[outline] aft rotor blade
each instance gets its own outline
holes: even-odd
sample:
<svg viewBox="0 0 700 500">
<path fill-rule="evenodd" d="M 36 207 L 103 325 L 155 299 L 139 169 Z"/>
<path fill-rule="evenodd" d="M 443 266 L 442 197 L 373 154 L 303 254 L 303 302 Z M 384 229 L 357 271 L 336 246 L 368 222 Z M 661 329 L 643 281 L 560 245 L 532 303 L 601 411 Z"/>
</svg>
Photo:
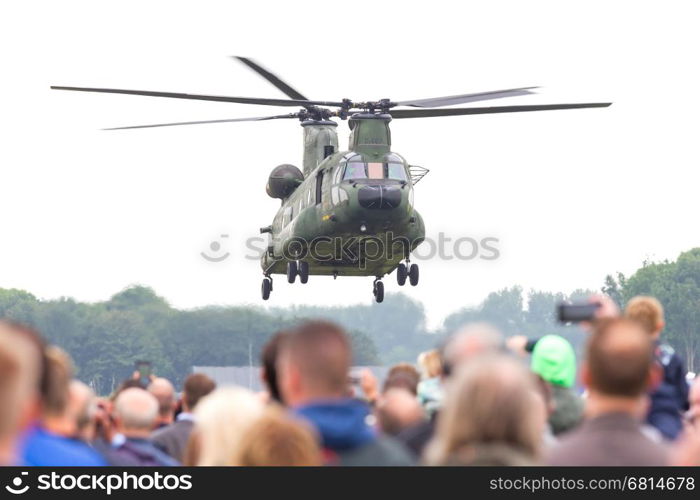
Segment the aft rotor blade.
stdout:
<svg viewBox="0 0 700 500">
<path fill-rule="evenodd" d="M 408 106 L 424 108 L 439 107 L 495 99 L 533 94 L 532 90 L 539 87 L 525 87 L 518 88 L 484 92 L 456 95 L 422 99 L 402 101 L 392 103 L 397 106 Z"/>
<path fill-rule="evenodd" d="M 238 60 L 260 75 L 290 98 L 297 100 L 307 100 L 307 98 L 299 92 L 289 85 L 276 75 L 264 68 L 254 61 L 246 57 L 232 56 L 233 58 Z"/>
<path fill-rule="evenodd" d="M 150 128 L 176 126 L 221 123 L 241 122 L 260 121 L 264 121 L 278 119 L 284 119 L 297 118 L 299 114 L 293 113 L 293 114 L 258 117 L 239 118 L 229 119 L 209 120 L 165 123 L 130 126 L 115 127 L 102 129 L 105 130 L 118 130 L 133 129 Z"/>
<path fill-rule="evenodd" d="M 315 105 L 339 107 L 343 105 L 343 102 L 327 101 L 316 101 L 304 100 L 239 97 L 194 94 L 135 90 L 100 88 L 52 86 L 50 87 L 55 90 L 62 90 L 88 92 L 120 94 L 171 98 L 193 100 L 211 101 L 276 106 L 300 106 Z"/>
<path fill-rule="evenodd" d="M 447 116 L 472 115 L 485 114 L 508 113 L 540 111 L 591 108 L 601 108 L 610 106 L 613 103 L 576 103 L 574 104 L 554 104 L 532 105 L 508 106 L 484 107 L 440 109 L 422 109 L 400 110 L 392 110 L 388 113 L 395 119 L 436 117 Z"/>
</svg>

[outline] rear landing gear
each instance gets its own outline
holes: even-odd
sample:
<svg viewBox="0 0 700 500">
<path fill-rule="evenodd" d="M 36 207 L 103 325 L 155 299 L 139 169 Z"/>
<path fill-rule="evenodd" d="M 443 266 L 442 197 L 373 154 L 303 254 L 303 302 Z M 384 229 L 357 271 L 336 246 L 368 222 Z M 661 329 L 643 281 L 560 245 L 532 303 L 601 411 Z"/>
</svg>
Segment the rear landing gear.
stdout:
<svg viewBox="0 0 700 500">
<path fill-rule="evenodd" d="M 262 282 L 261 291 L 263 301 L 264 300 L 268 300 L 271 292 L 272 290 L 272 279 L 268 277 L 265 277 Z"/>
<path fill-rule="evenodd" d="M 382 281 L 381 282 L 379 278 L 375 279 L 375 280 L 373 284 L 373 294 L 377 303 L 379 303 L 383 302 L 384 296 L 384 285 Z"/>
</svg>

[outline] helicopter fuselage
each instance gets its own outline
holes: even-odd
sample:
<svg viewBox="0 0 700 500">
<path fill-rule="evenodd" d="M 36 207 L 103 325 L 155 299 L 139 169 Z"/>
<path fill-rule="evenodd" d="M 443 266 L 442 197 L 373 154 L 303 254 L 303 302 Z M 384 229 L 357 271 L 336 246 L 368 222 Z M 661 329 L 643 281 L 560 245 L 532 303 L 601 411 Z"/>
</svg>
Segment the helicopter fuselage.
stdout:
<svg viewBox="0 0 700 500">
<path fill-rule="evenodd" d="M 305 135 L 304 178 L 296 188 L 285 198 L 271 226 L 263 229 L 270 234 L 267 251 L 260 260 L 264 274 L 286 274 L 288 261 L 307 262 L 309 275 L 360 276 L 373 276 L 379 278 L 392 272 L 424 240 L 425 230 L 422 218 L 414 207 L 413 196 L 414 187 L 408 164 L 404 158 L 390 150 L 389 122 L 391 117 L 387 115 L 362 114 L 351 117 L 350 151 L 334 152 L 337 139 L 334 122 L 304 122 Z"/>
</svg>

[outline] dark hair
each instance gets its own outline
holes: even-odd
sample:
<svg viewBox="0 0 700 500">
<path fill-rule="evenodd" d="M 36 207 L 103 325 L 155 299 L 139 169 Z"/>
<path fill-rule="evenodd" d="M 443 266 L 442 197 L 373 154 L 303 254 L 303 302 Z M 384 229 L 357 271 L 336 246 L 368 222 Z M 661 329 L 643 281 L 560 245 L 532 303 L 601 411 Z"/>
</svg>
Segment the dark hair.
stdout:
<svg viewBox="0 0 700 500">
<path fill-rule="evenodd" d="M 392 388 L 402 388 L 407 390 L 415 396 L 417 393 L 417 387 L 420 381 L 420 375 L 417 369 L 412 365 L 408 363 L 400 363 L 391 367 L 385 380 L 382 391 L 385 392 Z"/>
<path fill-rule="evenodd" d="M 204 374 L 200 373 L 196 373 L 188 376 L 185 380 L 183 386 L 183 400 L 186 404 L 189 410 L 191 412 L 202 398 L 212 392 L 216 387 L 216 383 L 211 378 Z"/>
<path fill-rule="evenodd" d="M 278 402 L 282 401 L 277 378 L 277 367 L 276 365 L 280 346 L 287 332 L 281 331 L 272 336 L 263 348 L 261 355 L 261 363 L 263 367 L 263 379 L 271 399 Z"/>
<path fill-rule="evenodd" d="M 340 326 L 328 321 L 307 321 L 285 335 L 280 351 L 296 366 L 302 375 L 306 384 L 317 386 L 331 392 L 345 393 L 347 386 L 347 378 L 352 356 L 350 343 L 345 332 Z"/>
<path fill-rule="evenodd" d="M 596 390 L 606 395 L 622 397 L 637 397 L 646 392 L 653 361 L 653 344 L 649 336 L 637 322 L 622 318 L 603 319 L 596 322 L 587 346 L 587 362 L 591 387 Z"/>
</svg>

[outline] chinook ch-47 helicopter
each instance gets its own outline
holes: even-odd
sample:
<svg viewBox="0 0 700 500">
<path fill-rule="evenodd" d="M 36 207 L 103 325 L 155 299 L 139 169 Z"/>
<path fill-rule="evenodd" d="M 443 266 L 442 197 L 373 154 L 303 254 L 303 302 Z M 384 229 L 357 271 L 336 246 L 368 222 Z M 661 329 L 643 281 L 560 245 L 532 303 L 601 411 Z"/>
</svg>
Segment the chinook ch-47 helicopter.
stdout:
<svg viewBox="0 0 700 500">
<path fill-rule="evenodd" d="M 272 169 L 266 188 L 268 195 L 281 200 L 281 205 L 271 225 L 261 228 L 261 232 L 269 235 L 267 251 L 260 257 L 263 276 L 261 291 L 263 300 L 268 299 L 273 288 L 273 274 L 286 275 L 288 283 L 307 283 L 310 275 L 355 276 L 374 277 L 372 289 L 376 302 L 382 302 L 384 297 L 383 277 L 395 271 L 398 285 L 402 286 L 408 281 L 414 287 L 419 281 L 419 265 L 410 262 L 410 255 L 425 238 L 425 228 L 422 218 L 414 206 L 414 187 L 429 170 L 408 163 L 402 156 L 391 150 L 390 121 L 397 119 L 606 107 L 612 103 L 547 104 L 454 108 L 446 106 L 532 94 L 536 86 L 412 100 L 394 101 L 386 98 L 375 101 L 325 101 L 308 99 L 281 79 L 249 58 L 235 57 L 287 95 L 289 99 L 237 97 L 119 89 L 52 86 L 51 89 L 106 93 L 302 108 L 294 113 L 256 117 L 154 124 L 111 128 L 106 130 L 130 129 L 216 123 L 296 119 L 301 122 L 304 140 L 303 171 L 288 163 Z M 337 124 L 332 118 L 347 120 L 351 131 L 348 150 L 339 150 Z"/>
</svg>

